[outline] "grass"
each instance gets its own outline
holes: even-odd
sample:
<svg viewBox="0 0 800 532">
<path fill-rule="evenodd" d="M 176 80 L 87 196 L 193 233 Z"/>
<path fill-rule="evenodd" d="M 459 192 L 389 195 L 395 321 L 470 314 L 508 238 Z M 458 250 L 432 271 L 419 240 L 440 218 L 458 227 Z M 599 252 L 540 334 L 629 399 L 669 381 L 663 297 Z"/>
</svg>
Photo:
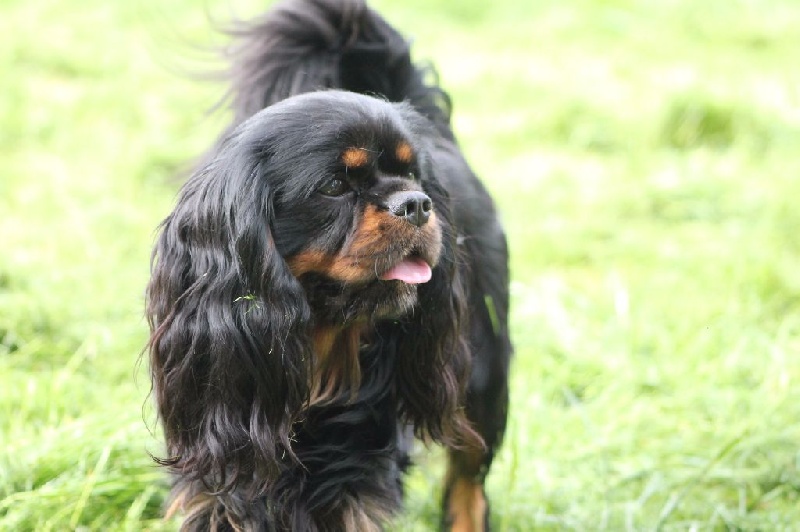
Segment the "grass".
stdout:
<svg viewBox="0 0 800 532">
<path fill-rule="evenodd" d="M 800 522 L 800 198 L 800 72 L 793 66 L 800 55 L 800 6 L 789 0 L 744 1 L 512 0 L 443 2 L 378 0 L 373 4 L 414 38 L 417 56 L 435 61 L 455 102 L 455 125 L 467 154 L 500 203 L 512 245 L 514 362 L 511 421 L 506 443 L 488 480 L 496 528 L 503 530 L 791 530 Z M 187 0 L 130 2 L 0 0 L 0 95 L 0 530 L 172 530 L 159 516 L 167 483 L 147 454 L 160 452 L 146 373 L 136 362 L 146 337 L 141 304 L 154 228 L 171 206 L 177 185 L 169 178 L 212 142 L 226 115 L 206 115 L 224 88 L 174 73 L 207 69 L 204 57 L 188 44 L 216 44 L 202 5 Z M 440 452 L 419 452 L 399 530 L 429 530 L 437 523 Z M 233 5 L 247 14 L 260 10 L 259 2 L 240 0 Z M 225 3 L 207 2 L 214 18 L 227 15 Z"/>
</svg>

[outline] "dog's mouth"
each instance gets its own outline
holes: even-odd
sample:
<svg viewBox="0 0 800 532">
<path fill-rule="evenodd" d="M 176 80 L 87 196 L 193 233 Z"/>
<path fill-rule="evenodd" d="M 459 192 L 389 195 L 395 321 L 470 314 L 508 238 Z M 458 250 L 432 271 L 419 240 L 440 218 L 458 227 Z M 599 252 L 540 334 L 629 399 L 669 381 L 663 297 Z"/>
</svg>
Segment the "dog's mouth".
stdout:
<svg viewBox="0 0 800 532">
<path fill-rule="evenodd" d="M 417 302 L 418 287 L 432 280 L 434 268 L 438 265 L 441 250 L 437 240 L 433 245 L 423 242 L 406 249 L 384 249 L 377 259 L 372 261 L 368 269 L 372 274 L 369 278 L 344 281 L 333 278 L 325 272 L 310 272 L 302 277 L 309 303 L 316 311 L 318 323 L 340 323 L 368 319 L 366 320 L 397 318 L 408 312 Z"/>
<path fill-rule="evenodd" d="M 428 261 L 417 252 L 412 252 L 391 267 L 379 276 L 379 279 L 384 281 L 397 280 L 409 284 L 422 284 L 428 282 L 432 277 L 432 268 Z"/>
</svg>

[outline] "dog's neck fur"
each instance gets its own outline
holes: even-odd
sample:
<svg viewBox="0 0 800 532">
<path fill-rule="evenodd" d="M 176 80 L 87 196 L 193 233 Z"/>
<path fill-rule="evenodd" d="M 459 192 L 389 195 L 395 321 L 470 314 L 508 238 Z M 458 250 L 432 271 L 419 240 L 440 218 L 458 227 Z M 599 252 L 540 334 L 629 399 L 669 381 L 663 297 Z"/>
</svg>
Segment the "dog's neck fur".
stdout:
<svg viewBox="0 0 800 532">
<path fill-rule="evenodd" d="M 353 399 L 357 394 L 361 379 L 361 370 L 359 360 L 359 353 L 368 325 L 364 321 L 345 326 L 325 325 L 317 326 L 312 333 L 312 337 L 315 359 L 315 369 L 311 388 L 310 405 L 315 406 L 326 404 L 336 397 L 348 392 Z"/>
</svg>

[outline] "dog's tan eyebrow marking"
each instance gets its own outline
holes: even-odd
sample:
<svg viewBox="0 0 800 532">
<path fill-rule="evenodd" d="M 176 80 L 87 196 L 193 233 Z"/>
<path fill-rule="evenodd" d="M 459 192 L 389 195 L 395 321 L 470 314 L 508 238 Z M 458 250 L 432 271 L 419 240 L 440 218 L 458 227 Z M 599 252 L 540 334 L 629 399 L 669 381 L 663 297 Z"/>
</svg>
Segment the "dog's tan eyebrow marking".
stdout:
<svg viewBox="0 0 800 532">
<path fill-rule="evenodd" d="M 402 141 L 397 144 L 395 151 L 395 156 L 397 160 L 403 163 L 409 163 L 412 161 L 414 153 L 412 148 L 408 142 Z"/>
<path fill-rule="evenodd" d="M 369 161 L 369 154 L 367 148 L 351 147 L 344 150 L 341 156 L 341 161 L 349 168 L 357 168 L 365 166 Z"/>
</svg>

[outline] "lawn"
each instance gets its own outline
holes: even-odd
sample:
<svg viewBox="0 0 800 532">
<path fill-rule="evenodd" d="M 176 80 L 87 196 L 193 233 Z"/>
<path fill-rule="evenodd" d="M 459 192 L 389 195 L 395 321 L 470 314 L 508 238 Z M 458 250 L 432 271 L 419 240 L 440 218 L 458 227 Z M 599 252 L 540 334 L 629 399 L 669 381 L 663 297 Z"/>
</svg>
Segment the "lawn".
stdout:
<svg viewBox="0 0 800 532">
<path fill-rule="evenodd" d="M 488 481 L 496 530 L 792 530 L 800 526 L 800 73 L 800 4 L 791 0 L 559 0 L 377 0 L 372 3 L 411 37 L 418 59 L 434 61 L 455 103 L 455 126 L 465 152 L 500 204 L 511 243 L 514 360 L 510 430 Z M 106 2 L 99 0 L 0 0 L 0 433 L 0 530 L 174 530 L 159 517 L 167 480 L 148 455 L 161 450 L 145 364 L 137 363 L 147 335 L 142 302 L 155 227 L 172 207 L 181 169 L 210 144 L 227 119 L 224 111 L 209 114 L 225 86 L 197 78 L 219 66 L 207 50 L 222 43 L 207 20 L 262 10 L 256 0 Z M 399 530 L 432 530 L 437 522 L 441 453 L 420 448 Z"/>
</svg>

